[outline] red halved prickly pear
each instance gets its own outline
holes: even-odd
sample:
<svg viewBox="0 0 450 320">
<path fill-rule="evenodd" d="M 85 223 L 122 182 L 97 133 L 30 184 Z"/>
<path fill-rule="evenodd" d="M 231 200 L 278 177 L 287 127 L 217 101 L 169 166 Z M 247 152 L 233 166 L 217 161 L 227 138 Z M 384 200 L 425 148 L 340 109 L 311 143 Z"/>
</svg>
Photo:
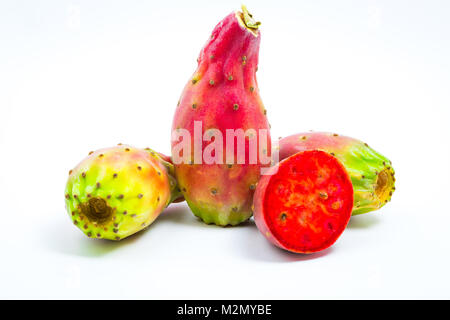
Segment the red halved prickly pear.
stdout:
<svg viewBox="0 0 450 320">
<path fill-rule="evenodd" d="M 353 215 L 360 214 L 376 210 L 380 208 L 390 201 L 395 188 L 395 173 L 390 160 L 371 148 L 365 143 L 359 140 L 334 133 L 320 132 L 310 132 L 306 133 L 300 133 L 284 138 L 279 141 L 279 155 L 281 160 L 298 152 L 308 150 L 322 150 L 332 154 L 339 159 L 346 169 L 351 178 L 354 190 L 354 202 Z"/>
<path fill-rule="evenodd" d="M 265 109 L 260 98 L 255 74 L 257 69 L 260 39 L 259 23 L 254 21 L 244 6 L 242 12 L 231 13 L 216 26 L 199 56 L 197 69 L 185 87 L 174 116 L 172 129 L 174 134 L 185 131 L 190 134 L 188 150 L 182 150 L 183 155 L 178 148 L 179 142 L 178 136 L 172 140 L 172 156 L 178 181 L 183 194 L 192 212 L 206 223 L 213 223 L 219 225 L 236 225 L 251 217 L 252 198 L 256 184 L 260 176 L 261 167 L 270 165 L 271 143 Z M 231 151 L 233 160 L 227 159 L 225 151 L 219 163 L 206 163 L 203 156 L 207 153 L 211 143 L 203 141 L 211 129 L 217 130 L 223 138 L 227 137 L 227 130 L 241 131 L 253 130 L 254 134 L 245 135 L 245 147 L 241 150 L 237 150 L 238 138 L 232 137 L 235 146 Z M 256 141 L 256 150 L 260 150 L 268 159 L 267 163 L 261 160 L 263 156 L 258 152 L 256 162 L 249 161 L 252 142 Z M 196 124 L 200 124 L 200 160 L 195 159 L 195 144 Z M 175 162 L 175 157 L 183 159 L 182 163 Z M 242 156 L 246 163 L 238 163 Z M 262 137 L 261 130 L 266 130 L 266 135 Z M 214 142 L 218 141 L 216 135 Z"/>
<path fill-rule="evenodd" d="M 259 182 L 254 197 L 254 217 L 257 227 L 268 240 L 279 247 L 289 251 L 300 253 L 313 253 L 327 248 L 333 244 L 343 232 L 350 218 L 353 204 L 353 189 L 350 178 L 343 165 L 334 157 L 322 151 L 304 151 L 287 158 L 271 168 L 268 175 L 264 175 Z"/>
</svg>

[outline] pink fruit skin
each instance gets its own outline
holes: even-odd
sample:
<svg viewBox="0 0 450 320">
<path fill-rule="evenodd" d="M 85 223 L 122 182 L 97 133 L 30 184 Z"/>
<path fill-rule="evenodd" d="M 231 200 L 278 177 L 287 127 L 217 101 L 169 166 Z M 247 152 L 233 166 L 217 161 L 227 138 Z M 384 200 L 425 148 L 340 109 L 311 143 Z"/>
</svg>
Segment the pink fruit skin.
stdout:
<svg viewBox="0 0 450 320">
<path fill-rule="evenodd" d="M 267 130 L 267 154 L 270 155 L 271 147 L 269 132 L 269 125 L 264 107 L 260 98 L 255 74 L 257 69 L 260 40 L 260 34 L 258 29 L 249 30 L 238 17 L 238 12 L 230 14 L 216 26 L 199 56 L 197 69 L 185 87 L 174 116 L 172 130 L 185 129 L 191 133 L 191 155 L 194 155 L 194 121 L 202 121 L 202 134 L 209 129 L 219 129 L 225 139 L 227 129 L 242 129 Z M 252 214 L 251 205 L 255 186 L 260 176 L 261 161 L 258 155 L 258 162 L 254 164 L 233 164 L 230 168 L 224 160 L 223 164 L 175 164 L 176 175 L 184 196 L 194 214 L 207 223 L 214 223 L 218 225 L 236 225 L 248 219 Z M 248 160 L 248 138 L 246 138 L 245 155 Z M 172 156 L 175 157 L 173 148 L 179 141 L 172 141 Z M 202 147 L 203 152 L 210 142 L 203 142 Z"/>
<path fill-rule="evenodd" d="M 305 133 L 299 133 L 284 138 L 279 141 L 279 159 L 282 160 L 296 153 L 303 151 L 321 149 L 330 152 L 335 152 L 339 151 L 343 153 L 350 147 L 358 143 L 363 144 L 360 141 L 346 136 L 325 132 L 307 132 Z"/>
</svg>

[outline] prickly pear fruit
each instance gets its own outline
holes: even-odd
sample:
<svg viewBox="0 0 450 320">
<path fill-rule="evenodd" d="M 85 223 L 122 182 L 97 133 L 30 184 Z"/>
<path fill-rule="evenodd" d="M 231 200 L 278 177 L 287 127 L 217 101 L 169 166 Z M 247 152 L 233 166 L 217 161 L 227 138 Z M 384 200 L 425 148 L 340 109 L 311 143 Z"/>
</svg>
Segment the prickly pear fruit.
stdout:
<svg viewBox="0 0 450 320">
<path fill-rule="evenodd" d="M 157 158 L 166 168 L 168 172 L 171 185 L 172 186 L 176 186 L 176 190 L 171 190 L 172 192 L 172 198 L 171 203 L 177 203 L 182 202 L 185 200 L 178 186 L 178 184 L 175 177 L 175 171 L 171 157 L 166 155 L 159 152 L 157 152 L 147 147 L 144 150 L 150 153 L 152 156 Z"/>
<path fill-rule="evenodd" d="M 311 150 L 322 150 L 330 153 L 338 158 L 345 167 L 350 175 L 353 184 L 354 192 L 354 202 L 353 215 L 364 213 L 379 209 L 389 201 L 395 189 L 395 173 L 390 160 L 371 148 L 366 144 L 356 139 L 336 134 L 323 132 L 310 132 L 306 133 L 300 133 L 284 138 L 279 141 L 280 153 L 279 151 L 280 160 L 288 157 L 300 151 Z"/>
<path fill-rule="evenodd" d="M 151 224 L 166 206 L 181 195 L 175 180 L 173 166 L 159 154 L 150 149 L 140 149 L 125 145 L 120 145 L 115 147 L 102 149 L 91 153 L 70 172 L 65 191 L 66 208 L 74 224 L 79 228 L 89 237 L 113 240 L 121 240 L 143 229 Z"/>
<path fill-rule="evenodd" d="M 344 230 L 350 218 L 353 204 L 353 189 L 350 178 L 344 167 L 336 158 L 325 152 L 315 150 L 296 153 L 270 168 L 269 174 L 262 177 L 257 186 L 254 198 L 254 219 L 259 230 L 269 241 L 281 248 L 292 252 L 303 253 L 312 253 L 328 248 L 337 240 Z"/>
<path fill-rule="evenodd" d="M 185 199 L 194 214 L 205 222 L 223 226 L 228 225 L 236 225 L 250 218 L 252 214 L 251 206 L 254 190 L 261 173 L 261 168 L 270 164 L 271 146 L 269 128 L 265 109 L 260 98 L 255 74 L 257 69 L 260 39 L 259 23 L 255 22 L 244 6 L 242 12 L 231 13 L 216 26 L 199 56 L 197 69 L 185 87 L 175 113 L 172 128 L 172 156 L 178 181 Z M 204 141 L 209 130 L 215 129 L 225 138 L 228 130 L 254 131 L 254 135 L 245 136 L 245 149 L 238 150 L 236 142 L 231 152 L 234 159 L 230 162 L 223 152 L 223 157 L 213 163 L 195 159 L 195 124 L 201 123 L 199 148 L 204 158 L 210 144 Z M 174 134 L 182 130 L 189 133 L 189 149 L 181 155 L 177 148 L 179 137 L 174 138 Z M 252 138 L 257 144 L 257 160 L 252 163 L 248 161 L 251 152 L 249 146 Z M 242 157 L 246 159 L 245 164 L 236 160 Z M 184 158 L 178 162 L 174 158 Z M 232 141 L 238 141 L 235 135 Z M 268 156 L 268 161 L 261 159 Z M 265 130 L 265 136 L 260 132 Z"/>
</svg>

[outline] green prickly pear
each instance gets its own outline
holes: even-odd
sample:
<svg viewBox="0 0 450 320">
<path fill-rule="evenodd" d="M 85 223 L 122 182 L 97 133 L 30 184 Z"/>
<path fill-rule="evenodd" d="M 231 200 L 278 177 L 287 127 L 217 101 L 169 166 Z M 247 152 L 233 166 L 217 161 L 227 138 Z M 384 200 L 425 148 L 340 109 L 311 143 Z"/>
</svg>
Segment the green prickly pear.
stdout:
<svg viewBox="0 0 450 320">
<path fill-rule="evenodd" d="M 332 133 L 322 132 L 309 132 L 292 135 L 284 138 L 279 141 L 279 152 L 280 160 L 284 159 L 298 152 L 309 150 L 321 150 L 330 153 L 340 160 L 350 175 L 354 190 L 354 202 L 353 215 L 361 214 L 379 209 L 391 200 L 392 195 L 395 189 L 395 173 L 390 160 L 361 141 L 356 139 Z"/>
</svg>

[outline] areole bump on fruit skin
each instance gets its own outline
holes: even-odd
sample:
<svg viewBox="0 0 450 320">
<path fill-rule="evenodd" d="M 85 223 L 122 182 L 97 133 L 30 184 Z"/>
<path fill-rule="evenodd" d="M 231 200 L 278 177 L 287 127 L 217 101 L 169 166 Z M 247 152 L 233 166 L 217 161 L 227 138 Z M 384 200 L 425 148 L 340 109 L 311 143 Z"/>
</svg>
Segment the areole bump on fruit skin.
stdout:
<svg viewBox="0 0 450 320">
<path fill-rule="evenodd" d="M 65 192 L 66 208 L 74 224 L 89 237 L 113 240 L 121 240 L 149 226 L 168 204 L 180 198 L 180 192 L 173 176 L 173 168 L 166 157 L 148 148 L 144 150 L 125 145 L 120 145 L 116 147 L 102 149 L 92 153 L 72 170 L 70 170 Z"/>
<path fill-rule="evenodd" d="M 337 240 L 344 230 L 350 218 L 353 204 L 353 187 L 349 176 L 344 167 L 336 158 L 325 152 L 316 150 L 297 153 L 285 159 L 270 169 L 272 174 L 262 176 L 257 186 L 253 202 L 255 223 L 260 231 L 270 242 L 283 249 L 298 253 L 311 253 L 323 250 L 330 246 Z"/>
<path fill-rule="evenodd" d="M 256 77 L 260 39 L 259 23 L 255 22 L 244 6 L 243 12 L 231 13 L 216 26 L 199 56 L 197 69 L 185 87 L 179 102 L 173 119 L 172 132 L 181 129 L 188 130 L 194 138 L 194 122 L 201 121 L 203 133 L 209 129 L 217 129 L 225 135 L 227 129 L 238 130 L 254 129 L 257 133 L 261 129 L 269 130 L 269 124 L 266 117 L 266 112 L 259 95 Z M 223 164 L 195 164 L 191 161 L 175 165 L 176 176 L 183 194 L 192 212 L 206 223 L 213 223 L 219 225 L 236 225 L 250 218 L 252 214 L 251 206 L 254 189 L 260 176 L 261 162 L 254 164 L 230 164 L 224 159 Z M 271 155 L 270 137 L 268 137 L 266 154 Z M 174 150 L 177 141 L 172 141 L 172 156 L 175 157 Z M 245 159 L 248 159 L 248 138 L 245 149 Z M 203 141 L 202 150 L 207 146 Z"/>
<path fill-rule="evenodd" d="M 355 195 L 355 199 L 353 215 L 361 214 L 379 209 L 391 200 L 392 195 L 395 190 L 395 173 L 391 161 L 370 147 L 365 143 L 359 140 L 334 133 L 322 132 L 306 132 L 289 136 L 279 140 L 279 155 L 281 160 L 298 152 L 308 150 L 322 150 L 330 153 L 335 156 L 342 162 L 349 174 L 353 184 Z"/>
</svg>

